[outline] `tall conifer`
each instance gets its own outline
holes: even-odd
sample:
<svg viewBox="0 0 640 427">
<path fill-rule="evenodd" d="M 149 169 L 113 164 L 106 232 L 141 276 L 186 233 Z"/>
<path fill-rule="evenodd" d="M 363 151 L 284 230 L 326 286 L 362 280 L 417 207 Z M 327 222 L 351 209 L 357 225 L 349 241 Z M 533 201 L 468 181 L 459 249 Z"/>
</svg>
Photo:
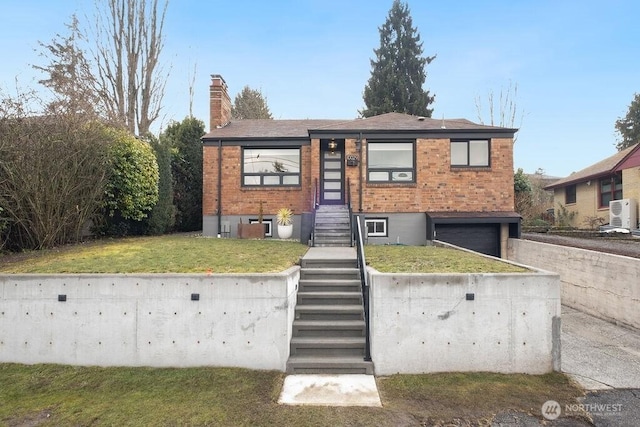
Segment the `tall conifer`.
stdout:
<svg viewBox="0 0 640 427">
<path fill-rule="evenodd" d="M 426 67 L 436 56 L 422 57 L 423 49 L 419 34 L 412 24 L 412 20 L 408 5 L 398 0 L 394 0 L 385 24 L 379 28 L 380 34 L 380 47 L 374 50 L 377 59 L 371 60 L 371 76 L 365 88 L 363 98 L 366 107 L 359 112 L 364 118 L 389 112 L 397 112 L 430 117 L 433 110 L 427 107 L 434 101 L 435 96 L 423 89 L 426 78 Z"/>
</svg>

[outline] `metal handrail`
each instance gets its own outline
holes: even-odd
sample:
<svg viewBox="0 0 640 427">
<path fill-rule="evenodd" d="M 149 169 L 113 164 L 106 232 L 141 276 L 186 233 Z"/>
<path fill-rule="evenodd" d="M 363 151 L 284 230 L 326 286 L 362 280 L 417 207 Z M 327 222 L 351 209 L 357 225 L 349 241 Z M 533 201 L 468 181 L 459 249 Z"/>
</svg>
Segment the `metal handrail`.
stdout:
<svg viewBox="0 0 640 427">
<path fill-rule="evenodd" d="M 365 331 L 365 352 L 364 361 L 371 361 L 370 336 L 370 292 L 366 270 L 366 261 L 364 251 L 364 247 L 360 215 L 354 215 L 354 219 L 356 224 L 355 229 L 356 243 L 357 261 L 360 274 L 364 309 Z"/>
<path fill-rule="evenodd" d="M 347 182 L 346 184 L 347 188 L 345 190 L 345 197 L 348 210 L 349 218 L 349 225 L 350 229 L 349 231 L 350 239 L 350 243 L 353 248 L 355 242 L 354 235 L 353 219 L 351 201 L 351 193 L 350 178 L 347 178 Z"/>
<path fill-rule="evenodd" d="M 311 234 L 310 238 L 312 247 L 315 246 L 315 228 L 316 210 L 318 206 L 319 191 L 318 182 L 318 178 L 315 178 L 314 183 L 312 201 L 312 225 Z"/>
</svg>

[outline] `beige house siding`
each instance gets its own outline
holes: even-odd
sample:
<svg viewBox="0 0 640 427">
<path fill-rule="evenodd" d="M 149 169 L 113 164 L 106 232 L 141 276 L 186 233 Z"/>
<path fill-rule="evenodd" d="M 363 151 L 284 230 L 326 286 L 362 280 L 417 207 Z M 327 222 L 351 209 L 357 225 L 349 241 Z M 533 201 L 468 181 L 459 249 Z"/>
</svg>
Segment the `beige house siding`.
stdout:
<svg viewBox="0 0 640 427">
<path fill-rule="evenodd" d="M 554 208 L 557 216 L 561 206 L 564 206 L 568 212 L 576 212 L 576 216 L 571 221 L 569 225 L 580 228 L 589 228 L 588 223 L 588 217 L 599 217 L 603 218 L 605 224 L 609 222 L 609 208 L 599 208 L 598 196 L 599 180 L 595 179 L 576 184 L 576 203 L 568 204 L 565 203 L 565 191 L 566 187 L 562 187 L 554 189 Z M 640 203 L 640 168 L 634 167 L 622 171 L 623 195 L 625 199 L 631 198 Z"/>
</svg>

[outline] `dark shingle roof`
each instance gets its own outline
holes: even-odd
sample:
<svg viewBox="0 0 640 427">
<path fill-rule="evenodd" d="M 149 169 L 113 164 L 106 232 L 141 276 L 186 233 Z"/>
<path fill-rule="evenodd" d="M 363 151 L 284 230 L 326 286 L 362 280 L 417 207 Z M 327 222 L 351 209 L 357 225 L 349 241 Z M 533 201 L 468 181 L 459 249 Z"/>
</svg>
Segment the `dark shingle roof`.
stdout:
<svg viewBox="0 0 640 427">
<path fill-rule="evenodd" d="M 606 175 L 614 173 L 616 168 L 620 164 L 631 154 L 640 147 L 640 143 L 632 146 L 581 170 L 573 173 L 567 177 L 560 179 L 545 187 L 545 189 L 551 189 L 597 178 Z"/>
<path fill-rule="evenodd" d="M 316 128 L 313 130 L 347 130 L 351 131 L 390 130 L 394 131 L 401 130 L 419 131 L 426 130 L 454 129 L 459 130 L 504 130 L 505 128 L 481 125 L 477 124 L 465 119 L 437 119 L 392 112 L 366 118 L 353 120 L 325 126 L 321 128 Z"/>
<path fill-rule="evenodd" d="M 347 132 L 370 131 L 411 131 L 456 130 L 483 130 L 510 131 L 514 132 L 517 130 L 491 126 L 479 125 L 465 119 L 449 119 L 445 120 L 419 117 L 400 113 L 388 113 L 363 119 L 343 120 L 273 120 L 259 119 L 233 120 L 225 126 L 211 130 L 202 139 L 232 139 L 255 138 L 308 138 L 310 131 L 322 132 L 327 131 Z"/>
</svg>

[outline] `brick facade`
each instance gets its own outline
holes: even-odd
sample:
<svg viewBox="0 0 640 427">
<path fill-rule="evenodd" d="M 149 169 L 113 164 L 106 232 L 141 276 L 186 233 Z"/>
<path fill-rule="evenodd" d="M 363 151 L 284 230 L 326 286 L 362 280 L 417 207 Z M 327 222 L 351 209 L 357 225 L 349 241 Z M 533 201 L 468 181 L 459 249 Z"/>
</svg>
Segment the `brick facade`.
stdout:
<svg viewBox="0 0 640 427">
<path fill-rule="evenodd" d="M 513 211 L 514 204 L 512 148 L 512 139 L 491 139 L 491 166 L 487 168 L 451 168 L 450 163 L 450 139 L 438 139 L 417 139 L 416 144 L 416 183 L 398 184 L 366 183 L 366 139 L 362 145 L 362 153 L 357 152 L 355 139 L 345 139 L 345 156 L 354 155 L 362 158 L 362 204 L 360 200 L 360 167 L 345 167 L 345 187 L 348 179 L 351 186 L 351 203 L 354 211 L 375 212 L 415 213 L 441 211 L 472 212 Z M 280 207 L 288 207 L 296 214 L 311 210 L 315 182 L 320 179 L 320 139 L 312 139 L 310 145 L 301 146 L 301 187 L 282 187 L 248 188 L 241 185 L 242 148 L 238 146 L 222 146 L 222 215 L 257 215 L 261 200 L 265 214 L 274 214 Z M 217 215 L 218 146 L 204 146 L 204 194 L 203 205 L 204 215 Z"/>
<path fill-rule="evenodd" d="M 316 135 L 341 142 L 345 160 L 343 188 L 349 187 L 348 196 L 355 212 L 374 213 L 423 214 L 427 212 L 512 212 L 514 208 L 513 169 L 513 129 L 482 126 L 461 119 L 451 120 L 445 127 L 445 121 L 394 113 L 353 121 L 311 121 L 243 120 L 231 122 L 231 103 L 226 83 L 220 75 L 212 75 L 210 90 L 210 133 L 203 138 L 203 216 L 208 217 L 227 217 L 258 216 L 261 201 L 264 216 L 273 216 L 281 207 L 289 207 L 296 215 L 313 210 L 313 199 L 317 184 L 321 182 L 321 139 Z M 254 147 L 299 147 L 301 155 L 300 172 L 300 186 L 286 186 L 246 187 L 242 185 L 242 149 L 248 144 Z M 400 139 L 415 141 L 415 183 L 367 183 L 367 133 L 378 139 L 381 132 L 389 142 Z M 490 139 L 490 166 L 481 168 L 454 168 L 450 166 L 450 139 L 464 134 L 468 138 Z M 346 158 L 355 155 L 359 160 L 358 166 L 346 166 Z M 220 171 L 218 160 L 219 152 L 222 159 Z M 360 126 L 370 126 L 362 131 Z"/>
</svg>

